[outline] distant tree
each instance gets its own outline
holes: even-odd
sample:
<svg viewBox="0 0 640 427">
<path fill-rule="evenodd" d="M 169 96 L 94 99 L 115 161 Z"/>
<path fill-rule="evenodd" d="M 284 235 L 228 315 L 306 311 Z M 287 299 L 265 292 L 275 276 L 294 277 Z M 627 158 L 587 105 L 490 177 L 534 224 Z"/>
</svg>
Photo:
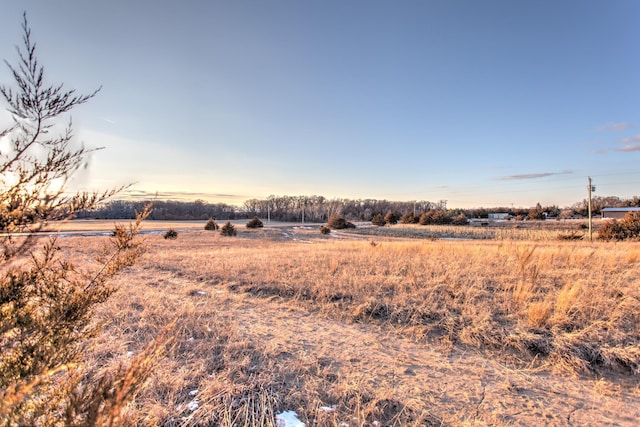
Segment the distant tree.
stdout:
<svg viewBox="0 0 640 427">
<path fill-rule="evenodd" d="M 382 226 L 386 225 L 387 222 L 383 216 L 379 213 L 378 213 L 374 215 L 371 221 L 372 224 L 378 226 Z"/>
<path fill-rule="evenodd" d="M 219 225 L 216 222 L 214 218 L 210 218 L 206 224 L 204 228 L 205 230 L 210 231 L 215 231 L 219 229 Z"/>
<path fill-rule="evenodd" d="M 430 210 L 425 212 L 424 212 L 420 215 L 418 224 L 423 225 L 429 225 L 434 223 L 433 220 L 433 215 L 435 211 L 434 210 Z"/>
<path fill-rule="evenodd" d="M 464 213 L 459 213 L 454 219 L 453 217 L 452 224 L 455 225 L 466 225 L 470 222 L 469 221 Z"/>
<path fill-rule="evenodd" d="M 401 224 L 408 224 L 417 223 L 420 217 L 416 217 L 413 213 L 413 212 L 408 211 L 404 213 L 400 219 Z"/>
<path fill-rule="evenodd" d="M 223 225 L 219 233 L 223 236 L 232 237 L 237 235 L 237 232 L 235 226 L 229 221 Z"/>
<path fill-rule="evenodd" d="M 432 220 L 434 224 L 443 225 L 449 224 L 453 221 L 452 220 L 451 216 L 448 215 L 447 211 L 438 209 L 433 211 Z"/>
<path fill-rule="evenodd" d="M 527 216 L 527 220 L 541 220 L 545 219 L 544 212 L 544 211 L 539 202 L 535 207 L 530 209 L 528 214 Z"/>
<path fill-rule="evenodd" d="M 327 225 L 330 229 L 341 229 L 356 228 L 354 224 L 346 220 L 342 215 L 334 214 L 329 219 Z"/>
<path fill-rule="evenodd" d="M 401 216 L 399 212 L 394 210 L 390 210 L 392 211 L 388 211 L 384 218 L 385 222 L 392 225 L 397 224 L 397 223 Z"/>
<path fill-rule="evenodd" d="M 255 229 L 256 228 L 261 228 L 264 226 L 261 220 L 256 216 L 254 216 L 246 225 L 247 228 Z"/>
</svg>

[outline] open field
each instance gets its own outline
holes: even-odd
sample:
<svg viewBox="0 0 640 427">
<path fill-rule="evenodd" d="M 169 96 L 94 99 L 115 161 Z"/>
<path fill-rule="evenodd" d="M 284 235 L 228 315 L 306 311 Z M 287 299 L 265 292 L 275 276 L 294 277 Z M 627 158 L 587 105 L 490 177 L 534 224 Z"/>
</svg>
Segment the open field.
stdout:
<svg viewBox="0 0 640 427">
<path fill-rule="evenodd" d="M 93 341 L 89 369 L 98 370 L 127 360 L 142 350 L 172 320 L 179 317 L 172 349 L 156 368 L 147 387 L 127 410 L 128 425 L 176 425 L 275 426 L 275 414 L 291 409 L 309 426 L 421 425 L 636 425 L 640 416 L 640 243 L 602 243 L 510 240 L 488 241 L 407 240 L 346 234 L 323 236 L 315 228 L 280 227 L 250 231 L 238 226 L 239 236 L 227 238 L 202 230 L 202 224 L 178 235 L 178 240 L 165 240 L 159 235 L 145 236 L 149 250 L 140 263 L 118 278 L 119 291 L 97 312 L 97 320 L 105 323 L 104 332 Z M 81 269 L 88 268 L 106 238 L 77 236 L 58 240 Z"/>
</svg>

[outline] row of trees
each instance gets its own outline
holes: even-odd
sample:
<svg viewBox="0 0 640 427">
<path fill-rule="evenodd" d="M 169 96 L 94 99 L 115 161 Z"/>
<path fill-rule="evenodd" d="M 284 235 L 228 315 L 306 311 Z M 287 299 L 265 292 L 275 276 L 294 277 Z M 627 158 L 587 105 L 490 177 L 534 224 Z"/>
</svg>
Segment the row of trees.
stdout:
<svg viewBox="0 0 640 427">
<path fill-rule="evenodd" d="M 198 200 L 191 202 L 172 201 L 153 201 L 153 210 L 148 219 L 157 220 L 206 220 L 210 218 L 228 219 L 245 218 L 236 206 L 229 205 L 222 203 L 213 204 Z M 83 219 L 128 219 L 135 218 L 136 212 L 139 212 L 149 202 L 141 201 L 116 200 L 110 201 L 90 210 L 84 210 L 77 213 L 76 218 Z"/>
<path fill-rule="evenodd" d="M 272 196 L 262 199 L 252 199 L 245 201 L 241 207 L 220 203 L 210 203 L 200 200 L 192 202 L 168 201 L 154 201 L 154 209 L 149 219 L 158 220 L 206 220 L 212 217 L 223 219 L 249 219 L 256 216 L 273 220 L 294 222 L 304 220 L 311 223 L 325 223 L 334 214 L 341 215 L 352 221 L 370 221 L 377 215 L 385 215 L 390 212 L 409 213 L 418 217 L 425 213 L 442 211 L 446 213 L 445 217 L 453 219 L 462 215 L 467 218 L 488 218 L 491 213 L 505 213 L 515 219 L 539 220 L 553 218 L 563 219 L 587 215 L 587 200 L 562 209 L 555 205 L 543 206 L 539 203 L 530 208 L 496 207 L 492 208 L 446 209 L 446 202 L 412 201 L 394 201 L 371 199 L 328 199 L 322 196 Z M 126 219 L 135 218 L 135 213 L 141 211 L 147 202 L 116 200 L 104 204 L 96 208 L 79 212 L 76 218 L 113 219 Z M 640 197 L 634 197 L 630 199 L 609 196 L 592 198 L 593 215 L 599 215 L 603 207 L 615 207 L 640 206 Z"/>
</svg>

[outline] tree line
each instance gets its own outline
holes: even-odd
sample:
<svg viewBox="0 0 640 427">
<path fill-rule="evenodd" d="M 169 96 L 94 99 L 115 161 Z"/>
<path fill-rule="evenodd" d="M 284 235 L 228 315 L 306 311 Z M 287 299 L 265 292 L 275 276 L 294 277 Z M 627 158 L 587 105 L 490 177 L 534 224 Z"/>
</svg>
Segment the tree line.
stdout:
<svg viewBox="0 0 640 427">
<path fill-rule="evenodd" d="M 587 201 L 583 200 L 565 208 L 554 205 L 543 206 L 538 203 L 532 208 L 497 207 L 487 208 L 447 209 L 445 201 L 433 202 L 424 200 L 418 201 L 394 201 L 374 199 L 355 199 L 337 198 L 329 199 L 322 196 L 280 196 L 272 195 L 262 199 L 248 199 L 240 207 L 223 203 L 209 203 L 199 199 L 193 202 L 175 201 L 153 201 L 153 211 L 148 218 L 154 220 L 204 220 L 215 218 L 220 220 L 261 218 L 268 218 L 274 221 L 299 222 L 326 223 L 332 215 L 340 215 L 351 221 L 370 221 L 378 214 L 384 216 L 391 211 L 400 214 L 410 213 L 417 216 L 432 211 L 444 211 L 448 217 L 454 218 L 463 215 L 467 218 L 488 218 L 491 213 L 507 213 L 510 217 L 531 220 L 553 218 L 562 219 L 587 216 Z M 78 212 L 76 218 L 109 219 L 134 219 L 137 212 L 141 212 L 148 201 L 115 200 L 102 204 L 94 209 Z M 597 196 L 592 199 L 592 214 L 598 216 L 603 207 L 619 207 L 640 206 L 640 197 L 636 196 L 626 199 L 613 196 Z"/>
</svg>

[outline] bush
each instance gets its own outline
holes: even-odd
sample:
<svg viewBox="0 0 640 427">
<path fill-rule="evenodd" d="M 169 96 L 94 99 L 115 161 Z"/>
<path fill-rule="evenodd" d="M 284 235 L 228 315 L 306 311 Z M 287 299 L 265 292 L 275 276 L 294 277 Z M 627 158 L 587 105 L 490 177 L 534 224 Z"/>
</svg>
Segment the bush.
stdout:
<svg viewBox="0 0 640 427">
<path fill-rule="evenodd" d="M 401 224 L 408 224 L 417 223 L 419 219 L 419 216 L 413 214 L 413 212 L 405 212 L 400 219 Z"/>
<path fill-rule="evenodd" d="M 249 221 L 246 225 L 247 228 L 255 229 L 256 228 L 262 228 L 263 226 L 263 224 L 261 220 L 256 216 L 254 216 L 254 218 Z"/>
<path fill-rule="evenodd" d="M 385 218 L 382 216 L 383 215 L 379 213 L 374 215 L 371 221 L 372 224 L 378 226 L 382 226 L 386 225 L 386 223 Z"/>
<path fill-rule="evenodd" d="M 469 221 L 464 213 L 461 213 L 454 218 L 453 217 L 452 224 L 455 225 L 466 225 L 470 222 Z"/>
<path fill-rule="evenodd" d="M 221 229 L 220 234 L 223 236 L 232 237 L 237 235 L 237 232 L 235 226 L 229 221 L 223 225 Z"/>
<path fill-rule="evenodd" d="M 598 238 L 602 240 L 617 240 L 636 239 L 640 238 L 640 212 L 630 212 L 625 215 L 625 217 L 619 221 L 614 219 L 613 220 L 609 220 L 602 225 L 598 232 Z"/>
<path fill-rule="evenodd" d="M 425 212 L 420 215 L 418 223 L 421 225 L 428 225 L 433 224 L 433 212 L 435 211 L 430 210 L 426 212 Z"/>
<path fill-rule="evenodd" d="M 178 235 L 177 231 L 173 229 L 170 229 L 163 235 L 164 239 L 177 239 Z"/>
<path fill-rule="evenodd" d="M 151 208 L 147 206 L 128 227 L 118 224 L 97 260 L 102 265 L 93 271 L 77 271 L 53 236 L 41 246 L 43 239 L 34 238 L 37 231 L 54 221 L 71 219 L 74 212 L 92 209 L 118 191 L 69 194 L 65 185 L 86 162 L 87 148 L 73 148 L 73 129 L 70 121 L 60 134 L 55 135 L 56 125 L 68 111 L 92 98 L 96 93 L 81 95 L 58 84 L 48 85 L 44 71 L 38 60 L 25 13 L 23 17 L 23 46 L 18 48 L 19 62 L 16 68 L 5 62 L 15 81 L 15 88 L 0 85 L 0 93 L 14 122 L 12 127 L 0 130 L 0 135 L 8 139 L 0 154 L 0 285 L 0 426 L 33 425 L 43 426 L 116 425 L 121 423 L 120 412 L 143 385 L 161 352 L 153 349 L 135 356 L 130 365 L 99 372 L 88 371 L 84 364 L 87 341 L 99 333 L 100 325 L 92 319 L 96 306 L 107 300 L 116 289 L 109 282 L 118 272 L 134 264 L 145 249 L 136 237 Z M 15 239 L 11 234 L 26 233 L 25 239 Z"/>
<path fill-rule="evenodd" d="M 437 209 L 438 210 L 430 210 L 420 215 L 419 224 L 422 225 L 444 225 L 452 223 L 453 219 L 448 215 L 446 211 Z"/>
<path fill-rule="evenodd" d="M 327 225 L 330 229 L 342 229 L 357 228 L 353 223 L 347 221 L 342 215 L 334 214 L 329 219 Z"/>
<path fill-rule="evenodd" d="M 204 228 L 205 230 L 210 231 L 215 231 L 219 229 L 219 225 L 216 223 L 214 218 L 210 218 Z"/>
<path fill-rule="evenodd" d="M 320 226 L 319 230 L 321 234 L 326 235 L 330 234 L 331 230 L 330 228 L 324 225 L 323 225 L 321 226 Z"/>
<path fill-rule="evenodd" d="M 384 219 L 388 224 L 392 225 L 397 224 L 400 218 L 400 216 L 399 212 L 395 211 L 390 211 L 385 215 Z"/>
</svg>

